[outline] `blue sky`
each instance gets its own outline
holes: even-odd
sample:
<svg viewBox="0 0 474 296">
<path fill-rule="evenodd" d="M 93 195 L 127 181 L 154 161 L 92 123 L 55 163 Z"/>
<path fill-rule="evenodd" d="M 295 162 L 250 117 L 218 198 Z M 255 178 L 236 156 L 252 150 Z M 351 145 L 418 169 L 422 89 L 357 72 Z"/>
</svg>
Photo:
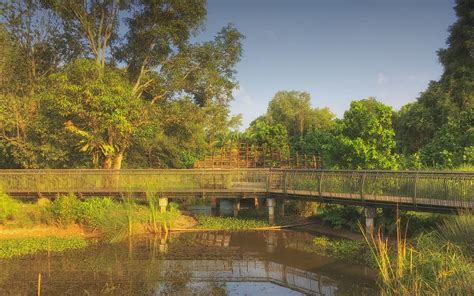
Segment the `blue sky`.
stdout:
<svg viewBox="0 0 474 296">
<path fill-rule="evenodd" d="M 311 93 L 313 107 L 328 107 L 340 118 L 347 109 L 351 101 L 372 96 L 398 110 L 402 105 L 414 101 L 420 92 L 426 88 L 429 81 L 439 79 L 442 70 L 435 53 L 438 49 L 445 46 L 449 26 L 455 21 L 454 0 L 285 0 L 208 0 L 208 13 L 205 31 L 197 38 L 204 40 L 212 38 L 226 23 L 232 23 L 245 35 L 243 56 L 237 67 L 240 90 L 234 92 L 235 98 L 231 106 L 232 114 L 243 114 L 243 129 L 252 120 L 265 112 L 269 101 L 278 90 L 306 91 Z"/>
</svg>

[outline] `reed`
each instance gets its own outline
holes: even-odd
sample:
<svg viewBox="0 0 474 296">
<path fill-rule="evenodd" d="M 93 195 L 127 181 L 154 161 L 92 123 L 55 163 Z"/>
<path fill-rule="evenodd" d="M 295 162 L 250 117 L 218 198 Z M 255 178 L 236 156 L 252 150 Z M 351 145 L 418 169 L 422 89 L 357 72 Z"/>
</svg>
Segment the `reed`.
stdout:
<svg viewBox="0 0 474 296">
<path fill-rule="evenodd" d="M 408 242 L 406 232 L 402 234 L 400 222 L 398 218 L 395 242 L 391 242 L 379 231 L 375 236 L 367 234 L 362 230 L 366 241 L 377 267 L 379 275 L 379 284 L 382 295 L 471 295 L 474 291 L 471 285 L 471 281 L 474 274 L 472 260 L 464 255 L 459 248 L 450 242 L 439 240 L 438 236 L 433 234 L 421 234 L 414 243 Z"/>
</svg>

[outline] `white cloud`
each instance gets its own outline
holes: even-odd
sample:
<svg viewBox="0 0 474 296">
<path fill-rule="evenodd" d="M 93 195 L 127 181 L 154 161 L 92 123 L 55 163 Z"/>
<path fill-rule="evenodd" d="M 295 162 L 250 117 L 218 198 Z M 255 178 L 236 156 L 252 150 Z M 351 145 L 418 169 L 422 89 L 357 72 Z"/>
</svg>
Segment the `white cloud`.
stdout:
<svg viewBox="0 0 474 296">
<path fill-rule="evenodd" d="M 234 89 L 232 94 L 236 102 L 240 102 L 246 105 L 251 105 L 255 102 L 254 101 L 251 95 L 246 92 L 245 88 L 241 86 L 242 87 Z"/>
<path fill-rule="evenodd" d="M 378 73 L 376 81 L 378 85 L 379 84 L 380 85 L 388 83 L 388 77 L 386 76 L 382 73 Z"/>
</svg>

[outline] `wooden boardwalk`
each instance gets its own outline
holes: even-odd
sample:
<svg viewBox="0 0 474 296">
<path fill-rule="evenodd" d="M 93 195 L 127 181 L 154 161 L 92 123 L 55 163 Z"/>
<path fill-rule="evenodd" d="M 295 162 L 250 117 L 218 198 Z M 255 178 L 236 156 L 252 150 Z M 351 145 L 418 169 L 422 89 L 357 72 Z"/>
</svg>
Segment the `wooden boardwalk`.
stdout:
<svg viewBox="0 0 474 296">
<path fill-rule="evenodd" d="M 43 196 L 50 197 L 72 193 L 82 197 L 92 196 L 143 197 L 148 193 L 170 198 L 201 198 L 206 197 L 229 198 L 242 198 L 271 197 L 279 199 L 300 199 L 312 201 L 353 205 L 391 207 L 397 206 L 401 208 L 424 211 L 455 211 L 459 209 L 474 209 L 474 172 L 380 171 L 285 170 L 279 169 L 195 169 L 191 170 L 18 170 L 0 170 L 0 189 L 17 198 Z"/>
</svg>

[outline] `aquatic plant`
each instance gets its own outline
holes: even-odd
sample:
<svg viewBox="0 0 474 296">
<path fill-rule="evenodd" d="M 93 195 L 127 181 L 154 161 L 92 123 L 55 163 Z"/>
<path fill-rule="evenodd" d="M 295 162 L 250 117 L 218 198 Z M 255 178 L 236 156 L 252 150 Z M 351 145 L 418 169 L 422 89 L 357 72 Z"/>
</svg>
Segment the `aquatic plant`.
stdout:
<svg viewBox="0 0 474 296">
<path fill-rule="evenodd" d="M 9 258 L 33 254 L 44 251 L 49 253 L 52 252 L 61 252 L 70 249 L 77 249 L 86 247 L 89 243 L 83 238 L 75 236 L 69 237 L 44 237 L 26 238 L 10 239 L 0 240 L 0 258 Z"/>
<path fill-rule="evenodd" d="M 223 230 L 242 230 L 258 228 L 263 227 L 268 227 L 270 226 L 267 221 L 247 218 L 241 219 L 243 218 L 224 217 L 202 216 L 197 216 L 198 224 L 198 228 L 204 229 Z"/>
<path fill-rule="evenodd" d="M 313 239 L 313 245 L 318 252 L 326 253 L 338 258 L 351 260 L 365 263 L 367 261 L 365 254 L 361 254 L 364 252 L 363 245 L 360 241 L 351 240 L 343 239 L 330 239 L 324 236 L 320 236 Z"/>
</svg>

